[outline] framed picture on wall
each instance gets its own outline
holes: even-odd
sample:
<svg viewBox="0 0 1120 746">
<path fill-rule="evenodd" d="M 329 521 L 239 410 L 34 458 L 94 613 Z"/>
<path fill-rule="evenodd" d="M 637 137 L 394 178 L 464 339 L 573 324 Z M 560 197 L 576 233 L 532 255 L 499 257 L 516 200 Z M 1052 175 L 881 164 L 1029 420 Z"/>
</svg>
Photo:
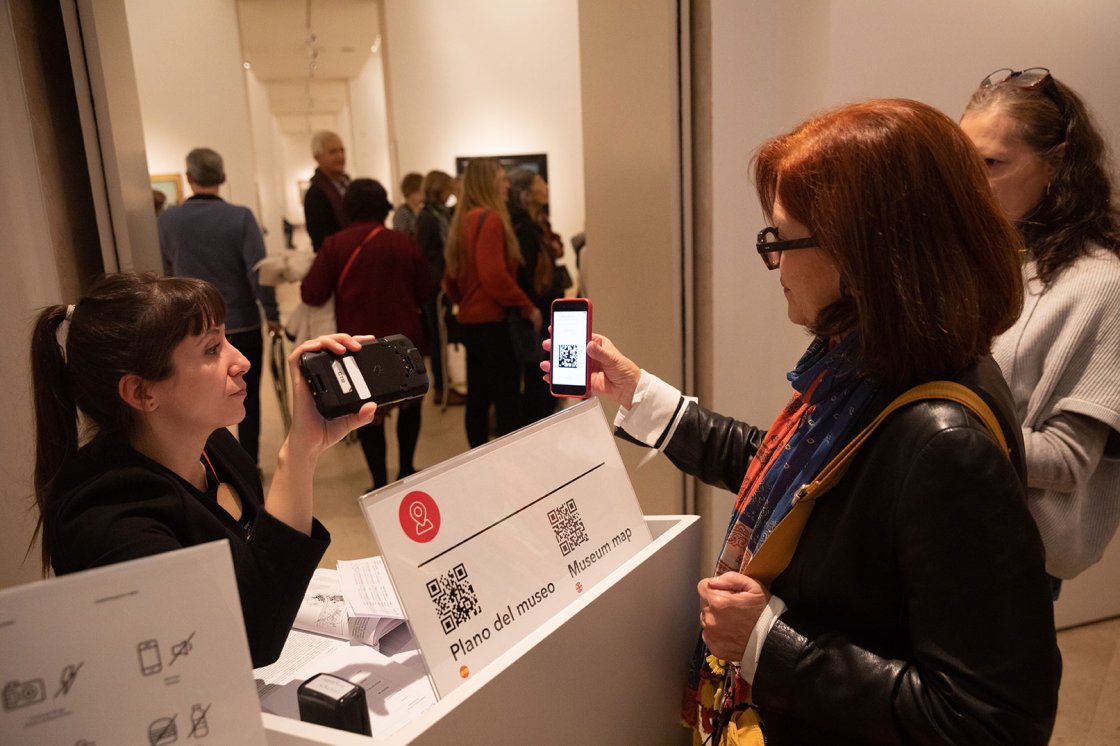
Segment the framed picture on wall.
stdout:
<svg viewBox="0 0 1120 746">
<path fill-rule="evenodd" d="M 152 190 L 161 192 L 166 197 L 163 207 L 169 207 L 180 204 L 183 200 L 183 184 L 181 175 L 177 173 L 168 174 L 150 175 L 150 182 Z"/>
<path fill-rule="evenodd" d="M 297 193 L 300 205 L 303 206 L 306 193 L 310 186 L 310 180 L 297 180 Z"/>
<path fill-rule="evenodd" d="M 496 158 L 507 172 L 520 168 L 525 168 L 539 174 L 547 183 L 548 179 L 547 154 L 506 155 L 488 156 Z M 467 164 L 473 157 L 456 157 L 455 161 L 456 175 L 462 175 L 466 168 Z"/>
</svg>

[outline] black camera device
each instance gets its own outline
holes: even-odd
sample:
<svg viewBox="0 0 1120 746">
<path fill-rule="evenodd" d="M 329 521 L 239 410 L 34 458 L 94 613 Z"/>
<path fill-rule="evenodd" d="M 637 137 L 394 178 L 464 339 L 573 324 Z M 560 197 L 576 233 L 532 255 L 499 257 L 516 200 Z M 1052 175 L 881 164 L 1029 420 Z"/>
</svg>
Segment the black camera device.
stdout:
<svg viewBox="0 0 1120 746">
<path fill-rule="evenodd" d="M 304 353 L 299 362 L 301 372 L 309 384 L 318 410 L 325 418 L 334 418 L 357 412 L 367 401 L 385 405 L 424 396 L 428 390 L 429 381 L 422 355 L 405 335 L 396 334 L 372 340 L 362 341 L 360 350 L 339 355 L 323 350 Z"/>
<path fill-rule="evenodd" d="M 372 735 L 367 700 L 364 689 L 343 678 L 327 673 L 320 673 L 308 679 L 297 688 L 297 697 L 300 719 L 304 721 L 368 736 Z"/>
</svg>

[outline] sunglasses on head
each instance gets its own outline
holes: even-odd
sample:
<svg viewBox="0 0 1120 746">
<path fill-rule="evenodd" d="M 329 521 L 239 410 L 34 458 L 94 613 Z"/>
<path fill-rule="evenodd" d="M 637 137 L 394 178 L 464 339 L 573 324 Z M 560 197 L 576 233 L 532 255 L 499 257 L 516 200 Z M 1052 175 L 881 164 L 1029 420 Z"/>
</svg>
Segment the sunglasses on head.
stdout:
<svg viewBox="0 0 1120 746">
<path fill-rule="evenodd" d="M 1048 68 L 1041 67 L 1034 67 L 1016 71 L 1009 68 L 1001 68 L 991 73 L 982 80 L 979 87 L 986 88 L 1005 84 L 1025 89 L 1038 89 L 1055 104 L 1064 119 L 1066 115 L 1066 103 L 1055 83 Z"/>
</svg>

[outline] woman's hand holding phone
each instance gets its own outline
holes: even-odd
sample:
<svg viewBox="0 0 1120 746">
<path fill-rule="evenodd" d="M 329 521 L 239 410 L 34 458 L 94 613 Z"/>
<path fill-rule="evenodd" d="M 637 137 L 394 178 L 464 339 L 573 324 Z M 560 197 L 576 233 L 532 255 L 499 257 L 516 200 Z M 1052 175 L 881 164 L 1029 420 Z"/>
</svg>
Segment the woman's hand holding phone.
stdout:
<svg viewBox="0 0 1120 746">
<path fill-rule="evenodd" d="M 605 396 L 614 400 L 627 409 L 631 408 L 634 394 L 641 375 L 639 366 L 620 352 L 610 339 L 601 334 L 593 333 L 591 341 L 587 347 L 588 364 L 590 369 L 590 393 L 599 396 Z M 546 339 L 543 344 L 544 348 L 549 354 L 549 359 L 540 364 L 541 370 L 546 374 L 545 380 L 551 382 L 551 339 Z"/>
</svg>

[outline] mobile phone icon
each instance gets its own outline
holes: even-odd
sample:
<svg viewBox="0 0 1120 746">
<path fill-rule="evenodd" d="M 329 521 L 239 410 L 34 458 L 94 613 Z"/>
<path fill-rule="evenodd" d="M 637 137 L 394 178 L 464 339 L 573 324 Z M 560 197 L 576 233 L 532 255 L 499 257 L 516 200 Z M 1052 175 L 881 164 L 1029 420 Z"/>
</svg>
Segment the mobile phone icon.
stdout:
<svg viewBox="0 0 1120 746">
<path fill-rule="evenodd" d="M 151 639 L 138 643 L 137 648 L 141 673 L 145 676 L 153 675 L 162 671 L 162 663 L 157 640 Z"/>
</svg>

